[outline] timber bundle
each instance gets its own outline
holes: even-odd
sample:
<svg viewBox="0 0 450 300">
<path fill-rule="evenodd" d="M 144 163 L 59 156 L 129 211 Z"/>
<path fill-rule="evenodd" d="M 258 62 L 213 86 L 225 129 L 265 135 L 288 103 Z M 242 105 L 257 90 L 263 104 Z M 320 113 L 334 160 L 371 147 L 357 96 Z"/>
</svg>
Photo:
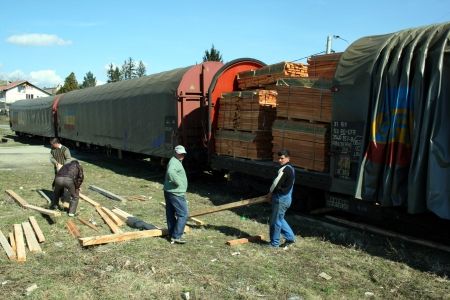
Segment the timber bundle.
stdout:
<svg viewBox="0 0 450 300">
<path fill-rule="evenodd" d="M 337 66 L 342 53 L 334 53 L 330 54 L 311 56 L 308 60 L 308 76 L 311 77 L 327 79 L 331 79 L 334 77 Z"/>
<path fill-rule="evenodd" d="M 263 87 L 272 84 L 276 83 L 278 79 L 284 78 L 297 77 L 308 77 L 308 67 L 304 64 L 298 63 L 283 62 L 275 64 L 266 66 L 256 70 L 245 71 L 238 74 L 237 80 L 238 82 L 238 87 L 243 90 L 251 88 Z"/>
</svg>

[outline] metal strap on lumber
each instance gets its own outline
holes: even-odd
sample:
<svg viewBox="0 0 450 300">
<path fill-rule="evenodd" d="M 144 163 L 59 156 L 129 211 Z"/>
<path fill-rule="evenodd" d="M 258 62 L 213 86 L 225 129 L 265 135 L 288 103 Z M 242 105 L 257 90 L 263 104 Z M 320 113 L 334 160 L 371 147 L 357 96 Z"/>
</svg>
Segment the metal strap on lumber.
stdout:
<svg viewBox="0 0 450 300">
<path fill-rule="evenodd" d="M 51 199 L 41 190 L 37 190 L 38 193 L 45 199 L 46 199 L 49 204 L 51 203 Z"/>
<path fill-rule="evenodd" d="M 104 221 L 110 228 L 113 233 L 120 233 L 122 232 L 119 227 L 115 224 L 113 220 L 110 219 L 108 215 L 104 212 L 100 206 L 97 206 L 96 209 L 97 211 Z"/>
<path fill-rule="evenodd" d="M 41 243 L 45 241 L 45 238 L 34 216 L 30 216 L 29 219 L 29 221 L 33 228 L 37 238 L 38 242 Z"/>
<path fill-rule="evenodd" d="M 116 225 L 120 227 L 124 225 L 125 224 L 117 215 L 107 208 L 106 207 L 102 207 L 103 211 L 113 220 Z"/>
<path fill-rule="evenodd" d="M 72 220 L 68 220 L 66 224 L 68 230 L 71 235 L 76 238 L 80 238 L 81 235 L 79 230 L 78 228 Z"/>
<path fill-rule="evenodd" d="M 25 262 L 26 260 L 26 256 L 25 245 L 22 227 L 20 224 L 14 224 L 14 237 L 16 244 L 16 251 L 17 249 L 16 257 L 18 262 Z"/>
<path fill-rule="evenodd" d="M 45 209 L 41 207 L 36 206 L 28 204 L 26 207 L 28 209 L 34 210 L 46 215 L 53 216 L 51 217 L 56 217 L 61 216 L 61 214 L 60 212 L 51 210 Z"/>
<path fill-rule="evenodd" d="M 108 198 L 118 201 L 126 202 L 126 199 L 111 192 L 107 190 L 101 188 L 94 185 L 90 185 L 89 188 L 90 189 L 99 193 L 107 197 Z"/>
<path fill-rule="evenodd" d="M 88 221 L 83 219 L 84 218 L 78 217 L 78 220 L 83 224 L 97 231 L 99 231 L 99 229 Z"/>
<path fill-rule="evenodd" d="M 167 229 L 151 229 L 153 230 L 148 230 L 128 232 L 99 236 L 80 238 L 79 240 L 82 246 L 87 246 L 103 244 L 118 242 L 144 238 L 153 237 L 157 237 L 167 235 L 168 232 Z"/>
<path fill-rule="evenodd" d="M 243 200 L 226 204 L 209 208 L 204 209 L 196 211 L 190 214 L 190 217 L 195 217 L 199 216 L 213 213 L 217 212 L 234 208 L 261 203 L 267 202 L 267 200 L 266 196 L 260 196 L 262 197 L 250 198 L 252 199 Z"/>
<path fill-rule="evenodd" d="M 0 229 L 0 243 L 3 248 L 5 251 L 7 255 L 10 260 L 14 260 L 16 259 L 16 255 L 14 252 L 14 251 L 4 235 Z"/>
<path fill-rule="evenodd" d="M 22 225 L 29 251 L 32 252 L 38 252 L 36 253 L 42 252 L 42 250 L 40 246 L 33 230 L 30 223 L 28 222 L 23 222 Z"/>
<path fill-rule="evenodd" d="M 226 244 L 232 246 L 240 244 L 244 244 L 250 242 L 259 242 L 263 240 L 263 236 L 262 235 L 258 235 L 256 236 L 252 236 L 245 238 L 236 239 L 227 241 Z"/>
<path fill-rule="evenodd" d="M 80 193 L 79 192 L 79 197 L 83 200 L 89 203 L 95 207 L 99 206 L 101 205 L 97 202 L 91 199 L 85 195 Z"/>
<path fill-rule="evenodd" d="M 26 208 L 26 207 L 28 204 L 25 200 L 18 195 L 12 190 L 5 190 L 5 191 L 12 199 L 18 203 L 21 207 Z"/>
</svg>

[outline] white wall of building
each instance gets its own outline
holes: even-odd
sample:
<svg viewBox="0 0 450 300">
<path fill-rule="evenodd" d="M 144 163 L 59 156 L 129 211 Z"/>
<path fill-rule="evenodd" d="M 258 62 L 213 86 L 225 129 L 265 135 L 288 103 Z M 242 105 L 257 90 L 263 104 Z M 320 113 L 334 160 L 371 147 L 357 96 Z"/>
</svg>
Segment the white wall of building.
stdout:
<svg viewBox="0 0 450 300">
<path fill-rule="evenodd" d="M 38 89 L 33 86 L 32 86 L 25 83 L 17 86 L 9 90 L 3 92 L 6 94 L 4 96 L 6 104 L 8 105 L 18 100 L 27 99 L 32 99 L 44 97 L 50 96 L 49 95 Z"/>
</svg>

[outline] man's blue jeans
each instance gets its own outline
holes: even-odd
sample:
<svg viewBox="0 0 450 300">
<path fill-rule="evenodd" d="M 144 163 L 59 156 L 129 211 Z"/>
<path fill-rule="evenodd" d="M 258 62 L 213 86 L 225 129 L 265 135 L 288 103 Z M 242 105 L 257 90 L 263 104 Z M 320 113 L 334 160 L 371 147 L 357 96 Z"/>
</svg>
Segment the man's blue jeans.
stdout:
<svg viewBox="0 0 450 300">
<path fill-rule="evenodd" d="M 270 220 L 270 238 L 271 242 L 270 242 L 272 246 L 277 247 L 280 245 L 280 236 L 281 234 L 285 237 L 286 241 L 293 242 L 295 241 L 295 236 L 291 228 L 284 218 L 287 211 L 291 204 L 291 198 L 284 198 L 278 199 L 274 198 L 272 201 L 272 212 Z"/>
<path fill-rule="evenodd" d="M 166 206 L 166 216 L 169 236 L 175 239 L 179 239 L 182 235 L 188 218 L 188 209 L 186 200 L 184 196 L 178 196 L 164 190 L 164 194 Z"/>
</svg>

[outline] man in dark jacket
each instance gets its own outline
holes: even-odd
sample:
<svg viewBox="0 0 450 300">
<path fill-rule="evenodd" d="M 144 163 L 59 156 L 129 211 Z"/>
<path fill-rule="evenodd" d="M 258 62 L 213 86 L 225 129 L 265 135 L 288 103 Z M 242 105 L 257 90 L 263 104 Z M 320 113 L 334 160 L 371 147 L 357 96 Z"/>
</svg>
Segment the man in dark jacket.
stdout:
<svg viewBox="0 0 450 300">
<path fill-rule="evenodd" d="M 65 188 L 69 190 L 71 197 L 69 208 L 69 216 L 74 217 L 77 208 L 79 197 L 79 190 L 84 178 L 83 168 L 82 167 L 77 160 L 72 160 L 61 167 L 57 173 L 55 179 L 54 194 L 50 208 L 55 210 L 58 206 L 59 200 L 63 194 Z"/>
<path fill-rule="evenodd" d="M 269 194 L 267 196 L 272 205 L 272 212 L 270 220 L 270 245 L 273 247 L 279 247 L 280 243 L 280 235 L 282 234 L 285 238 L 285 244 L 287 245 L 295 242 L 295 236 L 291 228 L 284 218 L 286 212 L 290 206 L 292 201 L 292 195 L 295 179 L 295 169 L 290 163 L 290 155 L 288 150 L 283 150 L 278 153 L 278 161 L 281 166 L 276 177 L 271 185 Z"/>
</svg>

